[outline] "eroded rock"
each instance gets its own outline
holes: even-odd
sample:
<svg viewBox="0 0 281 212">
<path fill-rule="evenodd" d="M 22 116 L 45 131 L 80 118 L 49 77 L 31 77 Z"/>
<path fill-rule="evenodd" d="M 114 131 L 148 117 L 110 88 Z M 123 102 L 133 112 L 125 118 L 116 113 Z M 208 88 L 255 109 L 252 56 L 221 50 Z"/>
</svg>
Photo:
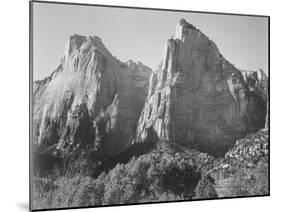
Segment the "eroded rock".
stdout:
<svg viewBox="0 0 281 212">
<path fill-rule="evenodd" d="M 148 90 L 148 80 L 151 73 L 150 69 L 142 64 L 131 61 L 126 64 L 114 58 L 104 45 L 99 37 L 95 36 L 87 37 L 73 34 L 70 38 L 66 46 L 64 54 L 58 67 L 49 77 L 34 83 L 33 94 L 34 107 L 33 118 L 34 123 L 33 128 L 33 142 L 35 151 L 43 152 L 51 148 L 57 151 L 70 153 L 86 144 L 106 154 L 116 154 L 129 146 L 134 135 L 136 124 L 143 106 Z"/>
<path fill-rule="evenodd" d="M 263 83 L 267 82 L 267 77 L 262 75 L 263 79 L 262 83 L 257 78 L 252 86 L 250 76 L 246 82 L 241 72 L 221 55 L 215 43 L 192 25 L 182 19 L 177 25 L 175 35 L 167 41 L 164 57 L 158 69 L 151 74 L 148 96 L 138 124 L 136 135 L 136 142 L 142 142 L 147 136 L 147 129 L 153 127 L 159 139 L 183 144 L 190 147 L 196 148 L 202 151 L 207 151 L 216 154 L 224 152 L 230 148 L 236 139 L 244 136 L 247 132 L 256 130 L 264 126 L 266 110 L 266 92 L 261 92 L 261 84 L 266 87 Z"/>
</svg>

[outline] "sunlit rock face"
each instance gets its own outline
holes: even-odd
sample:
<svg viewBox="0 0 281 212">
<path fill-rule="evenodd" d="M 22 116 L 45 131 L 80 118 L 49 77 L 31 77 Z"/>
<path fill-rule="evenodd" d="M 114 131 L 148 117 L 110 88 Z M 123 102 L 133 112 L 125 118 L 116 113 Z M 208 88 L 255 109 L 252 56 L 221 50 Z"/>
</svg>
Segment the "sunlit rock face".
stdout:
<svg viewBox="0 0 281 212">
<path fill-rule="evenodd" d="M 182 19 L 177 25 L 175 35 L 167 41 L 163 59 L 158 69 L 153 72 L 150 78 L 148 95 L 138 123 L 135 142 L 141 142 L 147 138 L 147 131 L 152 127 L 160 140 L 165 140 L 171 142 L 175 142 L 204 151 L 216 153 L 226 151 L 234 142 L 238 138 L 244 136 L 247 132 L 256 130 L 264 126 L 266 113 L 266 100 L 264 97 L 268 92 L 260 92 L 261 87 L 256 84 L 267 83 L 267 77 L 263 75 L 263 81 L 257 78 L 254 86 L 248 81 L 244 79 L 242 73 L 232 64 L 225 59 L 220 53 L 215 43 L 194 26 Z"/>
<path fill-rule="evenodd" d="M 92 148 L 105 154 L 116 154 L 129 146 L 135 134 L 135 128 L 146 98 L 148 90 L 148 83 L 151 70 L 139 62 L 135 64 L 132 60 L 124 63 L 116 59 L 106 48 L 99 37 L 95 36 L 86 37 L 78 35 L 74 35 L 69 38 L 64 54 L 58 67 L 51 75 L 43 80 L 36 81 L 33 86 L 33 137 L 34 151 L 43 152 L 47 151 L 51 152 L 72 153 L 82 148 Z"/>
<path fill-rule="evenodd" d="M 242 71 L 238 69 L 221 55 L 216 44 L 194 26 L 183 19 L 177 24 L 175 33 L 167 42 L 162 61 L 158 69 L 153 72 L 140 62 L 127 61 L 123 63 L 111 55 L 98 36 L 88 36 L 74 35 L 69 38 L 63 56 L 57 69 L 48 77 L 33 84 L 33 136 L 34 152 L 65 153 L 74 153 L 79 150 L 92 150 L 107 155 L 112 155 L 120 153 L 134 143 L 149 141 L 163 140 L 177 143 L 200 150 L 216 154 L 222 154 L 228 150 L 238 138 L 243 137 L 246 133 L 255 131 L 268 125 L 266 121 L 268 82 L 267 76 L 262 70 L 254 71 Z"/>
</svg>

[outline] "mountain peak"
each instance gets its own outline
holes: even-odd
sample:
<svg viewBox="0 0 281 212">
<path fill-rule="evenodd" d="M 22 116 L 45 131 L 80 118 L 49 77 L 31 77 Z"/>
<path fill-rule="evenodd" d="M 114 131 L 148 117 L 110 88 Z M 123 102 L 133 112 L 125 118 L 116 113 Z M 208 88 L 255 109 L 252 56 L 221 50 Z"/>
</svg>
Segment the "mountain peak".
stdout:
<svg viewBox="0 0 281 212">
<path fill-rule="evenodd" d="M 176 30 L 175 37 L 181 40 L 187 35 L 189 30 L 198 31 L 199 33 L 199 30 L 193 25 L 189 23 L 183 18 L 177 23 L 176 28 Z"/>
<path fill-rule="evenodd" d="M 82 44 L 88 40 L 94 43 L 99 42 L 97 43 L 102 43 L 102 39 L 99 37 L 95 35 L 91 35 L 87 36 L 76 34 L 74 34 L 70 36 L 68 40 L 72 43 L 77 45 L 80 48 Z"/>
<path fill-rule="evenodd" d="M 170 39 L 168 39 L 161 65 L 157 71 L 151 74 L 148 95 L 146 102 L 140 117 L 136 134 L 136 142 L 143 141 L 149 139 L 149 129 L 152 127 L 156 135 L 160 140 L 172 142 L 180 142 L 189 147 L 215 154 L 220 154 L 227 150 L 233 143 L 237 136 L 243 136 L 249 131 L 256 130 L 264 126 L 266 114 L 267 79 L 266 78 L 261 82 L 257 80 L 258 76 L 248 77 L 248 84 L 243 78 L 241 72 L 237 69 L 221 55 L 215 43 L 212 41 L 202 32 L 184 19 L 180 19 L 176 27 L 176 34 Z"/>
<path fill-rule="evenodd" d="M 56 148 L 52 153 L 57 154 L 72 153 L 84 148 L 88 145 L 96 151 L 107 154 L 115 154 L 124 150 L 129 145 L 134 134 L 134 129 L 143 106 L 148 92 L 148 87 L 151 70 L 139 62 L 129 62 L 130 66 L 116 59 L 106 47 L 98 36 L 86 36 L 75 34 L 68 38 L 64 56 L 63 56 L 59 66 L 51 75 L 44 80 L 34 83 L 34 129 L 34 144 L 37 145 L 36 151 L 43 152 L 47 151 L 50 143 Z M 101 138 L 103 147 L 99 146 Z"/>
<path fill-rule="evenodd" d="M 95 35 L 86 36 L 77 34 L 74 34 L 70 36 L 67 43 L 65 47 L 64 58 L 65 63 L 69 57 L 70 54 L 78 54 L 79 52 L 83 54 L 87 52 L 92 51 L 98 50 L 103 56 L 108 57 L 113 57 L 111 53 L 108 50 L 103 43 L 101 38 Z"/>
<path fill-rule="evenodd" d="M 179 25 L 187 27 L 191 29 L 194 29 L 195 31 L 196 27 L 192 25 L 192 24 L 188 22 L 183 18 L 182 17 L 178 23 Z"/>
<path fill-rule="evenodd" d="M 89 36 L 88 39 L 91 43 L 93 46 L 100 47 L 102 46 L 104 49 L 105 47 L 103 43 L 101 38 L 95 35 L 92 36 Z"/>
<path fill-rule="evenodd" d="M 70 49 L 71 50 L 75 49 L 79 49 L 83 43 L 84 42 L 86 41 L 86 36 L 75 34 L 73 35 L 71 35 L 69 39 Z"/>
</svg>

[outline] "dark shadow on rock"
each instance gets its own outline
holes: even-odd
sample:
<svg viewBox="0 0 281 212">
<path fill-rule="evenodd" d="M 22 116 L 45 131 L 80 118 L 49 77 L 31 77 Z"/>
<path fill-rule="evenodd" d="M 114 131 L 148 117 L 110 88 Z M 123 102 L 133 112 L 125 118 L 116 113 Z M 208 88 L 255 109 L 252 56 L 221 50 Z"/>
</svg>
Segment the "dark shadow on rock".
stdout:
<svg viewBox="0 0 281 212">
<path fill-rule="evenodd" d="M 33 156 L 33 173 L 35 176 L 39 176 L 42 177 L 47 173 L 51 172 L 55 166 L 62 168 L 63 164 L 63 162 L 62 158 L 58 157 L 55 156 L 49 153 L 34 153 Z"/>
<path fill-rule="evenodd" d="M 148 134 L 147 139 L 141 142 L 135 143 L 122 152 L 117 155 L 112 156 L 105 158 L 102 162 L 96 169 L 94 173 L 92 173 L 92 176 L 95 177 L 99 176 L 103 171 L 107 172 L 111 169 L 115 167 L 118 163 L 125 164 L 129 162 L 132 157 L 138 157 L 144 154 L 148 153 L 155 148 L 157 143 L 159 139 L 156 133 L 152 127 L 151 126 L 148 130 Z"/>
</svg>

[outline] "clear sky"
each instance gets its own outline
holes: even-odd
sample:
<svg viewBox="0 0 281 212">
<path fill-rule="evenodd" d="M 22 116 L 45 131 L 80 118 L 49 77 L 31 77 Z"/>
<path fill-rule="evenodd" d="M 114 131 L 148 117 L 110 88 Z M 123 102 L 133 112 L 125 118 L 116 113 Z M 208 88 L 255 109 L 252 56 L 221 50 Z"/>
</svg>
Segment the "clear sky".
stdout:
<svg viewBox="0 0 281 212">
<path fill-rule="evenodd" d="M 185 18 L 189 22 L 197 27 L 212 40 L 216 43 L 222 55 L 238 68 L 254 70 L 261 68 L 267 73 L 268 61 L 268 23 L 266 18 L 242 16 L 205 14 L 200 13 L 159 11 L 132 9 L 69 5 L 42 3 L 34 3 L 34 11 L 34 80 L 41 79 L 47 76 L 58 66 L 60 59 L 63 55 L 64 48 L 70 35 L 76 34 L 87 35 L 96 35 L 100 37 L 105 45 L 113 55 L 122 61 L 132 60 L 139 61 L 153 69 L 158 66 L 162 58 L 166 41 L 174 34 L 176 25 L 181 18 Z"/>
</svg>

